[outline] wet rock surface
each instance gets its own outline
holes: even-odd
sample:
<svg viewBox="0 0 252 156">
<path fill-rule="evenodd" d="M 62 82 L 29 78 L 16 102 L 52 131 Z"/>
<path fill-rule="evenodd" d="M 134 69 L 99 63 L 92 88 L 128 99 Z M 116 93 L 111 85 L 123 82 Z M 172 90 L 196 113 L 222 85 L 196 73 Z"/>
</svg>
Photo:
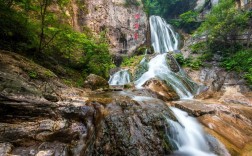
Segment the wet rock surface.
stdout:
<svg viewBox="0 0 252 156">
<path fill-rule="evenodd" d="M 199 121 L 204 125 L 226 139 L 229 142 L 238 148 L 228 149 L 231 151 L 236 151 L 232 153 L 240 153 L 242 152 L 236 149 L 244 149 L 248 143 L 252 142 L 252 107 L 242 105 L 232 104 L 225 104 L 209 102 L 196 100 L 191 100 L 187 101 L 182 101 L 172 102 L 171 105 L 186 111 L 192 115 L 198 117 Z"/>
<path fill-rule="evenodd" d="M 3 95 L 0 99 L 1 108 L 0 131 L 0 141 L 6 143 L 0 146 L 0 151 L 3 153 L 26 155 L 80 155 L 100 155 L 101 153 L 105 155 L 111 155 L 115 154 L 122 155 L 141 155 L 145 154 L 162 155 L 170 153 L 173 147 L 169 146 L 169 142 L 165 137 L 165 126 L 166 124 L 164 116 L 174 118 L 171 113 L 169 107 L 165 104 L 159 101 L 159 103 L 146 103 L 133 100 L 130 97 L 117 95 L 115 99 L 110 103 L 105 103 L 101 104 L 96 102 L 88 102 L 81 106 L 72 105 L 71 102 L 67 104 L 60 101 L 56 103 L 35 99 L 26 100 L 19 97 L 7 97 Z"/>
<path fill-rule="evenodd" d="M 168 63 L 172 71 L 176 73 L 180 71 L 180 68 L 177 62 L 176 63 L 176 59 L 170 54 L 167 54 L 166 61 L 167 59 L 167 65 Z"/>
<path fill-rule="evenodd" d="M 102 153 L 105 155 L 114 155 L 112 154 L 121 155 L 162 155 L 169 154 L 172 148 L 169 144 L 169 141 L 165 139 L 164 135 L 165 135 L 164 129 L 166 124 L 164 116 L 172 117 L 170 109 L 163 103 L 148 103 L 136 101 L 128 97 L 122 97 L 118 96 L 113 103 L 108 104 L 106 108 L 109 113 L 101 123 L 99 126 L 100 131 L 97 133 L 95 141 L 93 146 L 97 148 L 94 151 L 90 150 L 86 151 L 84 155 L 99 155 Z"/>
<path fill-rule="evenodd" d="M 22 61 L 23 57 L 12 53 L 0 52 L 0 59 L 1 66 L 0 70 L 1 74 L 0 113 L 0 155 L 14 155 L 47 156 L 96 155 L 163 155 L 171 153 L 172 148 L 165 134 L 165 126 L 168 126 L 165 120 L 164 116 L 176 120 L 169 108 L 166 104 L 159 100 L 155 100 L 151 103 L 142 101 L 133 97 L 152 96 L 157 95 L 146 90 L 132 91 L 131 93 L 121 92 L 94 92 L 68 87 L 61 83 L 56 76 L 45 79 L 40 77 L 44 74 L 45 69 L 35 64 L 31 65 L 29 60 Z M 42 73 L 38 73 L 39 78 L 30 78 L 29 73 L 23 69 L 27 69 L 26 65 L 32 67 L 31 70 L 37 69 Z M 22 66 L 23 61 L 27 63 Z M 50 95 L 51 97 L 45 96 Z"/>
<path fill-rule="evenodd" d="M 84 83 L 84 87 L 86 88 L 90 88 L 92 90 L 100 89 L 109 88 L 109 84 L 108 83 L 105 79 L 100 76 L 94 74 L 90 74 L 86 79 Z"/>
<path fill-rule="evenodd" d="M 143 87 L 152 91 L 158 95 L 158 98 L 163 99 L 161 100 L 168 101 L 175 100 L 179 99 L 179 97 L 172 87 L 166 84 L 166 82 L 158 79 L 157 78 L 153 78 L 149 80 L 144 83 Z"/>
</svg>

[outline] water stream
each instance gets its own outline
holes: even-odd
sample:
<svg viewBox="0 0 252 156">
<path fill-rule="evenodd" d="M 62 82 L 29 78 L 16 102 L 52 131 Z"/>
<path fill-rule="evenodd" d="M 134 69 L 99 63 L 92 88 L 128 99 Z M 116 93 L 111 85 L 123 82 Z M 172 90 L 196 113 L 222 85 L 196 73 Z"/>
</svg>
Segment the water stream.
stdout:
<svg viewBox="0 0 252 156">
<path fill-rule="evenodd" d="M 114 74 L 110 76 L 109 83 L 111 85 L 123 85 L 127 84 L 131 82 L 131 77 L 129 71 L 125 69 L 122 69 L 120 70 Z"/>
<path fill-rule="evenodd" d="M 176 116 L 179 122 L 179 123 L 172 120 L 168 118 L 166 118 L 167 122 L 171 125 L 171 128 L 167 129 L 168 135 L 170 139 L 175 144 L 178 149 L 178 150 L 173 153 L 178 155 L 197 156 L 211 156 L 216 155 L 210 152 L 210 148 L 203 130 L 202 128 L 195 118 L 191 117 L 185 112 L 176 108 L 171 107 L 172 110 Z"/>
<path fill-rule="evenodd" d="M 192 98 L 193 96 L 189 89 L 184 85 L 185 81 L 182 81 L 185 79 L 185 75 L 182 74 L 182 71 L 180 71 L 176 73 L 171 70 L 171 68 L 167 62 L 166 58 L 167 54 L 168 53 L 163 53 L 165 54 L 160 54 L 155 57 L 149 61 L 148 66 L 149 67 L 148 71 L 143 74 L 139 79 L 135 81 L 136 87 L 137 88 L 142 88 L 142 85 L 147 81 L 152 78 L 158 78 L 162 80 L 163 80 L 167 81 L 165 82 L 172 86 L 181 99 L 185 99 Z"/>
<path fill-rule="evenodd" d="M 140 65 L 145 62 L 148 69 L 144 72 L 140 76 L 134 83 L 137 88 L 141 89 L 144 83 L 152 78 L 157 78 L 166 82 L 170 86 L 174 89 L 181 99 L 191 99 L 196 92 L 198 88 L 197 84 L 190 79 L 172 56 L 171 54 L 167 53 L 178 49 L 179 42 L 177 33 L 172 29 L 171 25 L 167 24 L 163 18 L 156 16 L 150 16 L 151 39 L 152 45 L 156 54 L 157 55 L 148 61 L 145 57 L 141 62 Z M 166 117 L 165 117 L 167 122 L 169 126 L 166 130 L 167 136 L 176 149 L 173 155 L 200 156 L 209 156 L 216 155 L 209 150 L 211 150 L 205 134 L 201 126 L 195 118 L 189 116 L 187 113 L 176 108 L 171 108 L 171 109 L 177 118 L 178 122 L 175 121 Z M 109 81 L 111 85 L 125 84 L 130 82 L 128 71 L 122 70 L 112 75 Z M 134 96 L 133 99 L 137 101 L 148 101 L 153 98 L 147 97 Z"/>
<path fill-rule="evenodd" d="M 167 24 L 165 20 L 162 18 L 158 16 L 151 16 L 149 22 L 150 20 L 151 36 L 151 42 L 155 52 L 158 53 L 163 53 L 176 50 L 178 49 L 179 42 L 178 38 L 178 34 L 174 31 L 171 25 Z"/>
</svg>

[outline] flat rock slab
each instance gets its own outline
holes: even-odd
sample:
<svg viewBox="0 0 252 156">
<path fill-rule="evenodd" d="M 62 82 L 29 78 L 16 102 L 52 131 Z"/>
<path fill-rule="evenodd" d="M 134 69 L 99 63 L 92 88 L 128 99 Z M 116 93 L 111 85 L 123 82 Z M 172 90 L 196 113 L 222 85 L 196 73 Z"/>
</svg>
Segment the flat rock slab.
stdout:
<svg viewBox="0 0 252 156">
<path fill-rule="evenodd" d="M 183 101 L 175 101 L 170 103 L 171 105 L 175 107 L 183 110 L 189 113 L 189 114 L 194 116 L 197 117 L 207 114 L 213 114 L 215 112 L 215 108 L 209 103 L 204 103 L 200 101 L 192 100 L 187 100 Z"/>
</svg>

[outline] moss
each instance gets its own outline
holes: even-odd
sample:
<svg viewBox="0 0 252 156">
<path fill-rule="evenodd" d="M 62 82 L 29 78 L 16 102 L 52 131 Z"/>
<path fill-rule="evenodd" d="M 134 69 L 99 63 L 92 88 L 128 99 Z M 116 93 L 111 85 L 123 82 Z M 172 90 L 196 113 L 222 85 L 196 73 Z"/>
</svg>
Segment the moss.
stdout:
<svg viewBox="0 0 252 156">
<path fill-rule="evenodd" d="M 29 71 L 28 74 L 30 78 L 34 79 L 38 78 L 38 73 L 35 71 Z"/>
<path fill-rule="evenodd" d="M 140 56 L 135 56 L 127 58 L 129 57 L 127 57 L 123 58 L 123 61 L 121 66 L 124 67 L 129 67 L 133 66 L 134 67 L 138 65 L 144 57 L 144 55 L 138 55 Z"/>
</svg>

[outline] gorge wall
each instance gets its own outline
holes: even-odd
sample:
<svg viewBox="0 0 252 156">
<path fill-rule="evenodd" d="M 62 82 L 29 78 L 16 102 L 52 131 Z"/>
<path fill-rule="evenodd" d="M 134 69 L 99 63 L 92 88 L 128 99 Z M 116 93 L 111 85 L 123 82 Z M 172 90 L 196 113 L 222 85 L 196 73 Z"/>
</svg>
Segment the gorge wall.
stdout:
<svg viewBox="0 0 252 156">
<path fill-rule="evenodd" d="M 103 32 L 108 39 L 110 46 L 111 53 L 116 54 L 129 54 L 133 52 L 136 48 L 143 44 L 146 40 L 147 25 L 148 21 L 147 17 L 143 9 L 143 5 L 141 0 L 136 0 L 132 1 L 122 0 L 95 0 L 97 1 L 89 0 L 72 0 L 71 5 L 69 11 L 66 11 L 70 18 L 71 18 L 70 22 L 74 29 L 81 32 L 90 31 L 94 34 L 97 35 Z"/>
</svg>

